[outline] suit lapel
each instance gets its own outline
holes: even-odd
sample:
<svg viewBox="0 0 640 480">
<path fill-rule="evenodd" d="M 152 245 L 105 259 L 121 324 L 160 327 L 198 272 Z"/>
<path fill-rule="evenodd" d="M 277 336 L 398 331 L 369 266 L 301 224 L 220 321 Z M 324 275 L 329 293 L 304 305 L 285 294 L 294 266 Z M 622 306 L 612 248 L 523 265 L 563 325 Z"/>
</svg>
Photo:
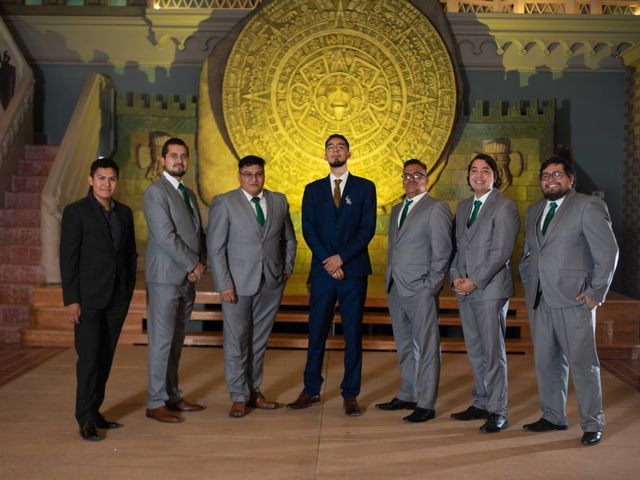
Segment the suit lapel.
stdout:
<svg viewBox="0 0 640 480">
<path fill-rule="evenodd" d="M 429 202 L 430 198 L 426 193 L 411 209 L 408 213 L 404 221 L 402 228 L 398 230 L 397 238 L 398 242 L 400 239 L 410 226 L 413 218 L 419 214 L 416 212 L 426 209 Z M 404 200 L 401 206 L 401 210 L 404 205 Z M 397 222 L 396 225 L 397 228 Z"/>
<path fill-rule="evenodd" d="M 543 236 L 541 236 L 542 240 L 541 245 L 544 246 L 548 239 L 553 235 L 555 228 L 563 219 L 567 212 L 571 207 L 574 197 L 575 190 L 571 190 L 564 198 L 563 202 L 557 209 L 547 228 L 546 234 Z"/>
<path fill-rule="evenodd" d="M 353 175 L 350 173 L 347 178 L 347 180 L 343 191 L 341 197 L 340 205 L 338 209 L 337 208 L 337 212 L 338 218 L 345 207 L 345 204 L 347 204 L 347 198 L 351 199 L 350 198 L 350 194 L 353 188 L 354 181 L 353 179 Z M 331 200 L 333 204 L 333 196 Z M 350 199 L 349 202 L 350 204 Z"/>
<path fill-rule="evenodd" d="M 247 199 L 240 186 L 236 191 L 235 200 L 237 204 L 240 208 L 246 218 L 247 225 L 249 225 L 249 228 L 253 229 L 261 239 L 263 235 L 263 231 L 266 226 L 261 228 L 257 221 L 256 211 L 254 205 L 249 201 Z M 268 217 L 270 216 L 268 211 Z"/>
<path fill-rule="evenodd" d="M 398 233 L 398 217 L 402 207 L 403 203 L 400 203 L 393 207 L 390 217 L 390 224 L 389 228 L 390 236 L 390 242 L 393 246 L 397 241 Z"/>
<path fill-rule="evenodd" d="M 497 199 L 498 192 L 494 189 L 487 198 L 482 206 L 478 215 L 472 226 L 466 229 L 466 234 L 467 242 L 470 242 L 473 237 L 478 229 L 478 225 L 482 223 L 483 219 L 488 216 L 495 207 L 495 203 Z M 472 205 L 475 198 L 475 196 L 470 200 L 470 205 Z M 470 217 L 471 213 L 469 210 L 468 214 L 467 219 Z M 466 221 L 465 226 L 466 228 Z"/>
<path fill-rule="evenodd" d="M 88 202 L 90 211 L 91 211 L 96 223 L 102 231 L 102 236 L 108 244 L 112 251 L 115 253 L 116 251 L 113 245 L 111 234 L 110 227 L 104 215 L 101 210 L 101 206 L 96 203 L 92 197 L 87 197 Z"/>
<path fill-rule="evenodd" d="M 325 199 L 323 203 L 325 203 L 331 206 L 330 210 L 332 215 L 337 219 L 338 213 L 338 209 L 336 209 L 334 205 L 332 193 L 333 189 L 333 185 L 331 185 L 330 176 L 327 176 L 325 180 L 319 184 L 322 191 L 320 193 L 321 197 Z M 346 191 L 346 185 L 345 188 Z M 342 205 L 342 199 L 341 202 Z"/>
</svg>

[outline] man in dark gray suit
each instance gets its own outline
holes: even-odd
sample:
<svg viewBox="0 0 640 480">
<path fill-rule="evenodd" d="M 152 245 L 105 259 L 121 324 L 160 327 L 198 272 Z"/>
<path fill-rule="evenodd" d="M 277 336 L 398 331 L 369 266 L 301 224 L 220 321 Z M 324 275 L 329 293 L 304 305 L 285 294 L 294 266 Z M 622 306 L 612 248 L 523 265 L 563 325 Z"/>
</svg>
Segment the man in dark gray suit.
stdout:
<svg viewBox="0 0 640 480">
<path fill-rule="evenodd" d="M 148 242 L 145 265 L 145 276 L 147 287 L 148 374 L 149 378 L 146 416 L 161 422 L 176 423 L 185 421 L 179 412 L 203 410 L 203 406 L 188 402 L 184 399 L 178 385 L 178 367 L 186 326 L 189 321 L 195 297 L 195 284 L 205 273 L 206 252 L 202 224 L 195 193 L 183 185 L 182 178 L 187 171 L 189 156 L 188 147 L 182 139 L 172 138 L 163 144 L 162 153 L 163 175 L 144 192 L 143 209 L 148 229 Z"/>
<path fill-rule="evenodd" d="M 386 274 L 386 289 L 388 293 L 388 303 L 400 366 L 401 384 L 399 393 L 390 402 L 375 404 L 378 409 L 387 410 L 414 409 L 411 414 L 402 419 L 408 422 L 424 422 L 435 417 L 435 408 L 440 372 L 440 346 L 438 324 L 438 298 L 452 250 L 451 234 L 452 216 L 447 204 L 428 195 L 427 188 L 429 180 L 425 163 L 416 159 L 405 161 L 402 178 L 406 197 L 404 201 L 394 206 L 390 216 L 388 247 L 388 264 Z"/>
<path fill-rule="evenodd" d="M 600 368 L 595 342 L 595 308 L 603 303 L 613 277 L 618 257 L 618 249 L 607 207 L 601 199 L 574 192 L 575 171 L 571 160 L 555 155 L 543 163 L 540 169 L 540 182 L 545 199 L 530 206 L 526 214 L 524 254 L 519 268 L 525 292 L 534 347 L 537 381 L 543 416 L 537 421 L 523 426 L 526 431 L 540 432 L 567 429 L 566 403 L 569 369 L 570 367 L 583 430 L 582 445 L 594 445 L 600 442 L 604 428 Z"/>
<path fill-rule="evenodd" d="M 207 234 L 207 248 L 216 291 L 220 292 L 223 312 L 225 375 L 232 402 L 230 416 L 236 418 L 245 417 L 248 408 L 273 409 L 280 407 L 278 403 L 266 399 L 260 390 L 263 378 L 263 363 L 268 340 L 282 297 L 286 280 L 292 274 L 297 244 L 289 211 L 289 206 L 285 195 L 264 189 L 265 177 L 264 160 L 256 156 L 246 156 L 239 161 L 238 177 L 240 188 L 214 197 L 211 202 Z"/>
<path fill-rule="evenodd" d="M 469 163 L 467 181 L 475 195 L 460 202 L 457 208 L 455 233 L 456 247 L 449 274 L 458 303 L 465 344 L 473 375 L 472 405 L 465 410 L 451 415 L 455 420 L 487 419 L 479 430 L 487 433 L 500 432 L 507 426 L 508 396 L 507 362 L 505 345 L 506 319 L 509 296 L 513 294 L 513 284 L 510 261 L 519 227 L 518 211 L 515 203 L 497 190 L 501 184 L 498 168 L 494 159 L 490 155 L 479 154 Z"/>
</svg>

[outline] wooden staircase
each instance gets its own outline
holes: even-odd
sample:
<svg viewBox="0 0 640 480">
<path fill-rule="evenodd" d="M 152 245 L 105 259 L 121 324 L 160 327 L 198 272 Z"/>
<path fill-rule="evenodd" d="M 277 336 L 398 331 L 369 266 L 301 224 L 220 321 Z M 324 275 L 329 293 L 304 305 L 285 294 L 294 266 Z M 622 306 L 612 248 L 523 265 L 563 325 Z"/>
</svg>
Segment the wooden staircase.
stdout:
<svg viewBox="0 0 640 480">
<path fill-rule="evenodd" d="M 18 166 L 18 175 L 12 177 L 12 190 L 5 193 L 3 207 L 0 211 L 0 342 L 19 342 L 19 331 L 30 324 L 31 296 L 33 286 L 41 284 L 43 280 L 40 264 L 40 196 L 58 148 L 57 146 L 37 145 L 26 146 L 25 158 L 20 160 Z"/>
<path fill-rule="evenodd" d="M 640 302 L 611 292 L 605 304 L 599 310 L 596 334 L 601 358 L 640 358 Z M 21 333 L 24 345 L 69 346 L 73 344 L 73 328 L 67 321 L 62 303 L 62 293 L 59 285 L 33 289 L 32 325 Z M 280 311 L 269 342 L 269 347 L 288 348 L 307 348 L 306 323 L 308 319 L 308 295 L 305 275 L 294 275 L 288 282 Z M 198 285 L 195 306 L 185 344 L 201 346 L 222 346 L 222 317 L 219 295 L 215 293 L 209 276 Z M 363 347 L 370 350 L 395 350 L 395 345 L 391 329 L 382 277 L 373 275 L 370 279 L 363 323 Z M 507 352 L 512 353 L 530 353 L 532 349 L 526 307 L 521 294 L 511 298 L 507 321 Z M 445 290 L 440 298 L 440 328 L 442 351 L 465 352 L 460 324 L 457 301 L 450 291 Z M 120 339 L 121 344 L 146 344 L 146 295 L 143 283 L 139 281 Z M 344 347 L 340 331 L 340 317 L 336 312 L 335 327 L 328 340 L 328 348 L 339 349 Z M 607 334 L 606 327 L 613 330 Z"/>
</svg>

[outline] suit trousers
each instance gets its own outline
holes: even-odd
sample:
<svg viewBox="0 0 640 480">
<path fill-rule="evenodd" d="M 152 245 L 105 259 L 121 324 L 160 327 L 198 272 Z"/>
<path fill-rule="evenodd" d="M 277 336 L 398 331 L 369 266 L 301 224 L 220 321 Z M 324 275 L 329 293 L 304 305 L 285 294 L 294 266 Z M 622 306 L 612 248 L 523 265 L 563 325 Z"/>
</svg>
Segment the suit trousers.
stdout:
<svg viewBox="0 0 640 480">
<path fill-rule="evenodd" d="M 284 288 L 284 283 L 272 290 L 266 287 L 263 281 L 258 292 L 251 296 L 244 296 L 238 295 L 237 303 L 222 302 L 224 343 L 224 370 L 231 401 L 248 402 L 253 393 L 259 392 L 263 379 L 263 364 L 268 341 L 281 301 Z"/>
<path fill-rule="evenodd" d="M 362 318 L 367 289 L 368 277 L 355 277 L 338 280 L 334 279 L 324 271 L 312 276 L 310 292 L 309 337 L 306 366 L 304 373 L 304 384 L 306 393 L 318 396 L 324 379 L 321 374 L 327 337 L 332 326 L 336 302 L 338 300 L 345 346 L 344 359 L 344 374 L 341 384 L 342 396 L 346 398 L 355 397 L 360 393 L 362 364 Z"/>
<path fill-rule="evenodd" d="M 81 312 L 80 323 L 74 326 L 74 344 L 78 357 L 76 365 L 77 386 L 76 393 L 76 410 L 75 415 L 80 427 L 94 426 L 104 399 L 107 380 L 109 376 L 116 347 L 129 306 L 129 299 L 123 285 L 117 281 L 114 287 L 114 295 L 107 307 L 99 309 L 92 308 L 81 305 Z"/>
<path fill-rule="evenodd" d="M 396 286 L 393 282 L 388 293 L 388 303 L 399 362 L 401 381 L 400 391 L 395 397 L 408 402 L 417 402 L 418 407 L 435 410 L 435 405 L 438 391 L 440 371 L 440 344 L 438 322 L 438 304 L 437 297 L 425 290 L 408 297 L 400 296 Z"/>
<path fill-rule="evenodd" d="M 177 402 L 183 397 L 178 385 L 178 367 L 187 324 L 190 318 L 194 303 L 195 295 L 195 286 L 186 280 L 178 285 L 147 282 L 147 321 L 148 343 L 148 393 L 147 408 L 151 409 L 163 406 L 168 402 Z"/>
<path fill-rule="evenodd" d="M 506 323 L 506 315 L 508 307 L 508 298 L 482 300 L 470 295 L 459 301 L 459 308 L 467 355 L 471 366 L 473 377 L 472 397 L 474 406 L 506 417 L 508 413 L 508 384 L 507 363 L 505 343 Z"/>
<path fill-rule="evenodd" d="M 568 425 L 566 406 L 569 370 L 570 368 L 578 404 L 582 429 L 586 432 L 604 431 L 604 419 L 600 373 L 600 366 L 595 343 L 595 309 L 591 310 L 585 305 L 563 308 L 551 308 L 545 301 L 543 293 L 537 307 L 529 311 L 530 324 L 533 341 L 537 381 L 543 418 L 557 425 Z"/>
</svg>

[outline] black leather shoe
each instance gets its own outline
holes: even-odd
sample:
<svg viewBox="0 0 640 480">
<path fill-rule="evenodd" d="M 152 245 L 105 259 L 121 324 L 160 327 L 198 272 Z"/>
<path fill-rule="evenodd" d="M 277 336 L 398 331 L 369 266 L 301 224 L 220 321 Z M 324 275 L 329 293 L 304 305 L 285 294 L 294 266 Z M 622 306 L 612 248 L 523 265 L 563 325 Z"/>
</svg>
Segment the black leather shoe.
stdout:
<svg viewBox="0 0 640 480">
<path fill-rule="evenodd" d="M 117 422 L 108 420 L 104 417 L 105 416 L 99 415 L 96 420 L 96 428 L 103 429 L 116 429 L 122 427 L 123 425 Z"/>
<path fill-rule="evenodd" d="M 595 445 L 599 443 L 602 437 L 602 432 L 584 432 L 583 437 L 582 435 L 581 443 L 584 445 L 590 446 L 591 445 Z"/>
<path fill-rule="evenodd" d="M 454 413 L 449 416 L 454 419 L 462 421 L 466 421 L 478 419 L 487 419 L 490 413 L 486 410 L 478 408 L 472 405 L 463 411 Z"/>
<path fill-rule="evenodd" d="M 395 410 L 401 410 L 405 409 L 409 410 L 413 410 L 417 407 L 416 402 L 410 402 L 399 399 L 395 397 L 389 402 L 375 404 L 375 407 L 382 410 L 392 411 Z"/>
<path fill-rule="evenodd" d="M 499 432 L 503 430 L 508 426 L 508 422 L 506 417 L 495 413 L 490 413 L 487 420 L 479 429 L 481 432 L 490 433 L 495 433 Z"/>
<path fill-rule="evenodd" d="M 80 434 L 82 438 L 83 439 L 89 441 L 99 441 L 102 439 L 101 438 L 98 434 L 97 430 L 95 426 L 88 426 L 80 428 Z"/>
<path fill-rule="evenodd" d="M 435 417 L 435 410 L 431 409 L 427 409 L 419 407 L 416 407 L 414 411 L 409 415 L 403 418 L 403 420 L 408 422 L 415 423 L 425 422 Z"/>
<path fill-rule="evenodd" d="M 528 431 L 535 432 L 544 432 L 558 430 L 567 430 L 567 425 L 557 425 L 552 423 L 544 418 L 540 418 L 538 421 L 528 424 L 523 425 L 523 429 Z"/>
</svg>

